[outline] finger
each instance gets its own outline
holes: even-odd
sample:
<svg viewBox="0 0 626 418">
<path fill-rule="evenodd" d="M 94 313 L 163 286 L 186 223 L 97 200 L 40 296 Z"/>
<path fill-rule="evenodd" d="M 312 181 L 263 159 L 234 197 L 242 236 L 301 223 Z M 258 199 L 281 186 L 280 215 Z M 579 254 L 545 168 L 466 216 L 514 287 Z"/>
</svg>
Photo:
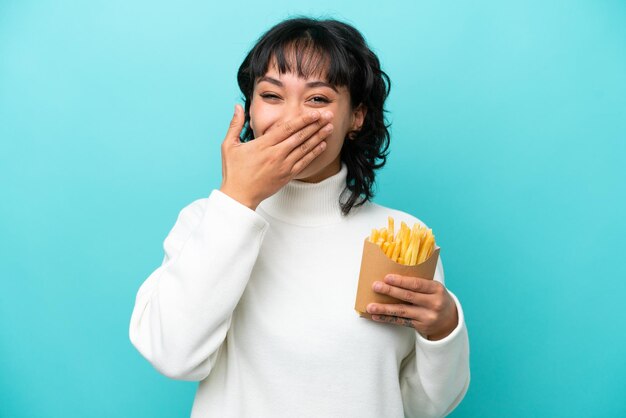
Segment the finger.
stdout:
<svg viewBox="0 0 626 418">
<path fill-rule="evenodd" d="M 312 131 L 314 132 L 323 126 L 319 121 L 321 117 L 320 112 L 314 110 L 301 115 L 293 119 L 279 123 L 265 134 L 266 140 L 271 145 L 275 145 L 282 142 L 307 126 L 313 124 L 318 128 Z M 304 140 L 309 137 L 307 136 Z"/>
<path fill-rule="evenodd" d="M 310 138 L 318 132 L 329 125 L 329 115 L 325 114 L 323 117 L 308 125 L 303 128 L 284 140 L 280 143 L 276 145 L 284 155 L 288 155 L 303 144 Z M 326 137 L 329 132 L 326 130 Z"/>
<path fill-rule="evenodd" d="M 425 308 L 408 304 L 391 304 L 373 303 L 369 303 L 366 308 L 367 312 L 371 314 L 386 315 L 390 316 L 403 317 L 420 321 L 426 313 L 427 309 Z"/>
<path fill-rule="evenodd" d="M 294 152 L 299 150 L 300 152 L 295 154 L 300 158 L 311 149 L 310 142 L 306 142 L 312 139 L 319 144 L 319 141 L 315 141 L 315 134 L 321 134 L 324 128 L 333 130 L 331 124 L 331 128 L 327 128 L 329 124 L 327 124 L 321 120 L 319 120 L 311 124 L 300 130 L 279 144 L 276 145 L 282 154 L 288 156 Z M 329 135 L 329 131 L 325 130 L 322 135 L 325 137 Z"/>
<path fill-rule="evenodd" d="M 419 325 L 416 321 L 408 318 L 398 317 L 394 316 L 380 315 L 372 315 L 372 320 L 379 322 L 391 323 L 392 324 L 399 325 L 411 328 L 418 329 Z"/>
<path fill-rule="evenodd" d="M 243 112 L 243 110 L 240 105 L 236 104 L 234 114 L 232 118 L 226 135 L 225 142 L 236 143 L 240 143 L 240 135 L 244 125 L 245 119 Z"/>
<path fill-rule="evenodd" d="M 404 326 L 406 322 L 400 320 L 410 320 L 413 327 L 419 330 L 424 331 L 429 329 L 436 319 L 436 314 L 426 308 L 411 305 L 397 304 L 389 304 L 369 303 L 366 309 L 371 315 L 373 320 L 377 320 L 377 318 L 386 322 L 394 322 Z"/>
<path fill-rule="evenodd" d="M 294 164 L 291 171 L 292 176 L 295 176 L 303 170 L 310 164 L 325 150 L 327 145 L 325 141 L 323 141 L 316 145 L 313 149 Z"/>
<path fill-rule="evenodd" d="M 319 144 L 331 135 L 333 129 L 333 125 L 329 123 L 321 129 L 316 132 L 306 140 L 292 150 L 287 157 L 286 161 L 294 165 L 308 154 Z M 304 133 L 304 130 L 299 131 Z"/>
<path fill-rule="evenodd" d="M 388 295 L 395 298 L 409 303 L 415 305 L 430 307 L 429 301 L 433 296 L 430 294 L 426 294 L 417 292 L 403 288 L 401 288 L 386 284 L 379 281 L 375 281 L 372 286 L 372 290 L 378 293 Z"/>
<path fill-rule="evenodd" d="M 384 279 L 385 283 L 415 292 L 429 294 L 437 293 L 440 289 L 441 283 L 435 281 L 417 277 L 394 275 L 387 275 Z"/>
</svg>

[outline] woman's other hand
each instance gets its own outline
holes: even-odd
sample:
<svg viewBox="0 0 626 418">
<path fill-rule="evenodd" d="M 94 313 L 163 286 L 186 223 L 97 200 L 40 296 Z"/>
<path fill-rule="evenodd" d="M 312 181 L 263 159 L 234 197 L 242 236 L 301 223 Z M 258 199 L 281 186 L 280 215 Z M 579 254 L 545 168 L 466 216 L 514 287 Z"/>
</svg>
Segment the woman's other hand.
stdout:
<svg viewBox="0 0 626 418">
<path fill-rule="evenodd" d="M 330 111 L 321 112 L 314 110 L 300 115 L 277 125 L 263 135 L 249 142 L 242 143 L 239 138 L 245 122 L 243 109 L 236 104 L 234 114 L 222 146 L 222 184 L 219 190 L 255 211 L 261 201 L 274 194 L 314 160 L 326 147 L 325 139 L 332 133 L 333 126 L 329 123 L 333 115 Z"/>
<path fill-rule="evenodd" d="M 414 277 L 394 275 L 388 275 L 384 278 L 384 282 L 376 281 L 372 287 L 375 292 L 391 296 L 408 303 L 404 304 L 390 304 L 370 303 L 367 307 L 367 312 L 372 314 L 372 319 L 379 322 L 386 322 L 415 328 L 421 335 L 430 340 L 440 340 L 449 335 L 458 326 L 458 314 L 455 302 L 448 292 L 443 284 L 437 281 Z"/>
</svg>

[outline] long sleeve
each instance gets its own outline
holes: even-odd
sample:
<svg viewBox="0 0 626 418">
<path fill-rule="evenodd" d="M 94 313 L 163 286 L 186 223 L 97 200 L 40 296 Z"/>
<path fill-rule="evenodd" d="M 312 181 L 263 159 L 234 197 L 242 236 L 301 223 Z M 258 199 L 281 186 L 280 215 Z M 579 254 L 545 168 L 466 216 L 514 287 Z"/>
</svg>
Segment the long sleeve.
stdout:
<svg viewBox="0 0 626 418">
<path fill-rule="evenodd" d="M 161 373 L 171 378 L 183 380 L 202 380 L 210 373 L 229 328 L 233 312 L 243 293 L 258 255 L 268 224 L 260 215 L 215 189 L 207 199 L 199 199 L 181 210 L 176 223 L 164 241 L 164 258 L 162 264 L 147 278 L 138 291 L 130 323 L 129 336 L 132 343 L 143 356 Z"/>
<path fill-rule="evenodd" d="M 448 290 L 456 305 L 458 313 L 458 326 L 446 337 L 437 341 L 429 341 L 416 332 L 416 346 L 409 356 L 405 358 L 401 366 L 400 381 L 405 413 L 406 417 L 441 417 L 450 413 L 461 401 L 465 395 L 469 386 L 470 376 L 469 351 L 469 341 L 462 308 L 456 296 Z M 443 265 L 439 259 L 434 279 L 444 284 Z"/>
</svg>

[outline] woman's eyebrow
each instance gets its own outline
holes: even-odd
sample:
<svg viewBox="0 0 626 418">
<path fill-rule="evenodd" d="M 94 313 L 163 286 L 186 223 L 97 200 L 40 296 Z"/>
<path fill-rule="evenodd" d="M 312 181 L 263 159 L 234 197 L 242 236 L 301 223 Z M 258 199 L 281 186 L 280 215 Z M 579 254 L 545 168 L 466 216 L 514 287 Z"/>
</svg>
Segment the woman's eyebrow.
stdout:
<svg viewBox="0 0 626 418">
<path fill-rule="evenodd" d="M 308 87 L 328 87 L 338 93 L 338 90 L 332 85 L 322 81 L 312 81 L 306 83 L 307 88 Z M 261 78 L 260 78 L 258 82 L 261 83 L 259 82 L 265 81 L 280 87 L 283 87 L 283 83 L 280 81 L 271 77 L 265 76 Z"/>
</svg>

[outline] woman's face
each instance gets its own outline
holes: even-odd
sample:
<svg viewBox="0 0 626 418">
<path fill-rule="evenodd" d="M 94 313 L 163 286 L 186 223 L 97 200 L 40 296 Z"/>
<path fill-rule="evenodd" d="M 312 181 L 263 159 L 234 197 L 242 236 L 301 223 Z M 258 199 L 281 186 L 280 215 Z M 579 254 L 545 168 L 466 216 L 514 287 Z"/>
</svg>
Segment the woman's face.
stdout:
<svg viewBox="0 0 626 418">
<path fill-rule="evenodd" d="M 287 73 L 280 75 L 275 65 L 270 65 L 266 74 L 255 83 L 250 108 L 250 126 L 256 138 L 261 136 L 276 124 L 280 122 L 292 119 L 303 113 L 314 109 L 322 112 L 329 109 L 333 115 L 331 122 L 333 126 L 333 131 L 330 136 L 325 139 L 328 147 L 309 165 L 294 178 L 308 182 L 319 182 L 339 172 L 341 167 L 340 152 L 347 133 L 352 130 L 358 130 L 362 126 L 365 113 L 362 105 L 353 110 L 351 106 L 349 92 L 345 86 L 339 87 L 333 87 L 320 78 L 314 76 L 309 79 L 300 78 L 294 73 Z"/>
</svg>

